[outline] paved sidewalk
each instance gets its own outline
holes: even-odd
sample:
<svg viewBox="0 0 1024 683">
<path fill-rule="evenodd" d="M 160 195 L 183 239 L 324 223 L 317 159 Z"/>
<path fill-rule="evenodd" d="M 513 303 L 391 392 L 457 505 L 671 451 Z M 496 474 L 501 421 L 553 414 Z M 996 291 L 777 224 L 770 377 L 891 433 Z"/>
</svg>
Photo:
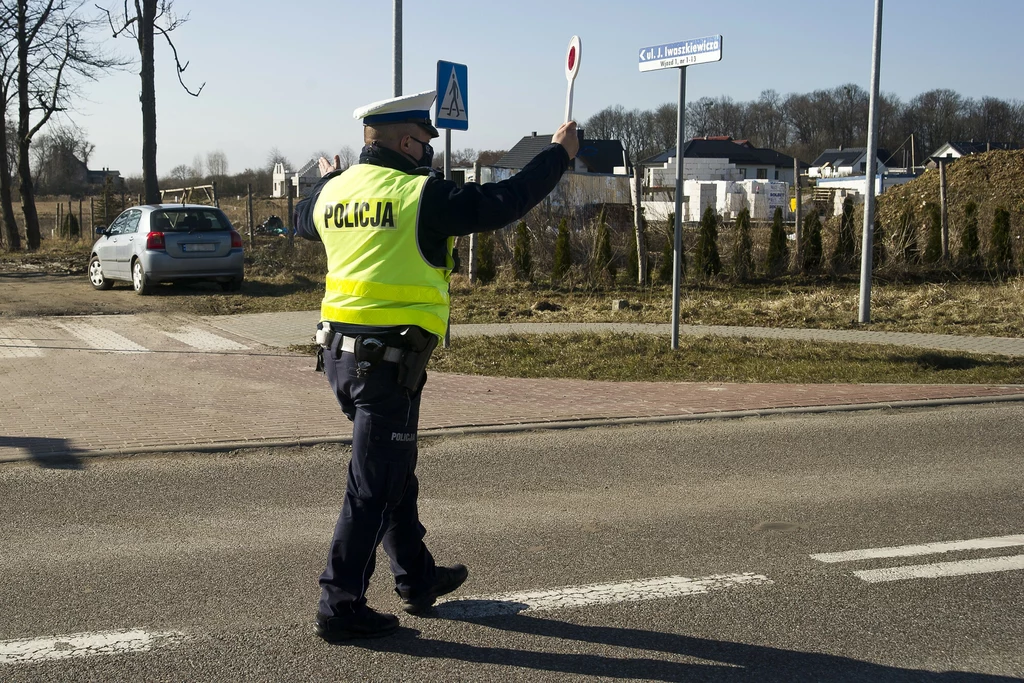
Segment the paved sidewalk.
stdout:
<svg viewBox="0 0 1024 683">
<path fill-rule="evenodd" d="M 1024 355 L 1024 338 L 954 336 L 950 335 L 852 330 L 831 330 L 726 326 L 680 325 L 680 335 L 744 337 L 896 345 L 943 350 L 1019 357 Z M 271 346 L 282 347 L 310 342 L 319 316 L 319 311 L 253 314 L 229 316 L 207 316 L 202 319 L 204 323 L 237 336 Z M 631 323 L 498 323 L 494 324 L 455 324 L 452 328 L 451 338 L 462 336 L 513 334 L 551 334 L 575 332 L 620 333 L 630 332 L 664 336 L 671 336 L 671 324 Z"/>
<path fill-rule="evenodd" d="M 352 430 L 328 392 L 325 379 L 313 372 L 311 358 L 288 353 L 280 347 L 309 341 L 317 318 L 314 312 L 208 318 L 113 316 L 49 319 L 0 319 L 0 461 L 33 460 L 47 467 L 80 467 L 84 456 L 343 441 L 349 438 Z M 930 385 L 828 385 L 611 382 L 495 378 L 434 374 L 426 387 L 421 420 L 423 433 L 645 421 L 808 410 L 1024 399 L 1024 386 Z M 487 331 L 523 331 L 517 326 L 491 326 Z M 455 337 L 480 328 L 455 327 Z"/>
</svg>

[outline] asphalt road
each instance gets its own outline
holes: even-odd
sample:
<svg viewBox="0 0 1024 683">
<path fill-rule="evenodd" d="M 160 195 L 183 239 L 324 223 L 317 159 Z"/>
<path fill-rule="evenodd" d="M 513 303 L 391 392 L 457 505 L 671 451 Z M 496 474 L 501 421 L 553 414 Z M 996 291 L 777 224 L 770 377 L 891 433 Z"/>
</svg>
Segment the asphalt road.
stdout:
<svg viewBox="0 0 1024 683">
<path fill-rule="evenodd" d="M 54 470 L 18 464 L 0 470 L 0 680 L 27 680 L 306 680 L 525 681 L 605 678 L 668 681 L 1006 681 L 1024 675 L 1024 486 L 1021 440 L 1024 406 L 1007 405 L 546 432 L 427 441 L 421 444 L 421 512 L 436 559 L 470 565 L 470 582 L 431 619 L 402 616 L 403 630 L 391 638 L 331 647 L 314 638 L 310 626 L 318 593 L 316 584 L 345 483 L 346 452 L 332 447 L 89 461 L 84 469 Z M 371 605 L 399 614 L 383 560 L 370 588 Z M 894 547 L 853 558 L 819 554 Z M 907 572 L 959 574 L 917 579 L 897 574 Z M 901 548 L 958 541 L 960 545 Z M 522 592 L 552 588 L 544 597 Z"/>
</svg>

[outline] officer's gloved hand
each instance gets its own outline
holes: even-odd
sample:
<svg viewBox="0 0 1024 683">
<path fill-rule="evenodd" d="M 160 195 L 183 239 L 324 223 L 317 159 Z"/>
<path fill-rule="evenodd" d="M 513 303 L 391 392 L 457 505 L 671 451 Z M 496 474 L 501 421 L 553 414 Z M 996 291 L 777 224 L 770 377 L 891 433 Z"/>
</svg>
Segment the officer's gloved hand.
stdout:
<svg viewBox="0 0 1024 683">
<path fill-rule="evenodd" d="M 452 273 L 460 272 L 461 266 L 461 262 L 457 248 L 453 248 L 452 253 L 452 259 L 453 263 L 452 268 Z"/>
</svg>

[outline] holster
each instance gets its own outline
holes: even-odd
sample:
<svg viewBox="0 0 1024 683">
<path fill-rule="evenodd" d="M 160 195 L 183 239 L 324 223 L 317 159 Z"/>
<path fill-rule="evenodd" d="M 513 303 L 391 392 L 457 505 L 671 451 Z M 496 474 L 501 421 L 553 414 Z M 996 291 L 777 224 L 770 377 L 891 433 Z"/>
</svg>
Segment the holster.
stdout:
<svg viewBox="0 0 1024 683">
<path fill-rule="evenodd" d="M 398 384 L 412 391 L 418 390 L 433 351 L 436 347 L 438 342 L 437 336 L 427 332 L 418 327 L 411 327 L 402 332 L 402 336 L 404 340 L 405 351 L 399 363 L 398 374 Z"/>
</svg>

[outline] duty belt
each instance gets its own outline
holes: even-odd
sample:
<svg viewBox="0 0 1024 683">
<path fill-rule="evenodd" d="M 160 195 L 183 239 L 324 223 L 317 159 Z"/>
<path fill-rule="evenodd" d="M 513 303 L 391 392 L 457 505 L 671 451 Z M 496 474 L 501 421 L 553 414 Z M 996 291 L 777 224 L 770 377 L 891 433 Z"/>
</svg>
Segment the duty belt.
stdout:
<svg viewBox="0 0 1024 683">
<path fill-rule="evenodd" d="M 382 359 L 383 361 L 396 363 L 401 360 L 404 350 L 400 348 L 387 346 L 385 349 Z M 342 335 L 342 341 L 339 347 L 342 352 L 355 353 L 356 343 L 356 338 Z"/>
<path fill-rule="evenodd" d="M 336 356 L 342 352 L 355 353 L 358 337 L 344 335 L 329 328 L 317 330 L 316 341 L 323 349 L 330 349 Z M 397 347 L 386 346 L 381 357 L 382 361 L 396 363 L 401 360 L 405 350 Z M 375 335 L 366 335 L 367 338 Z"/>
</svg>

